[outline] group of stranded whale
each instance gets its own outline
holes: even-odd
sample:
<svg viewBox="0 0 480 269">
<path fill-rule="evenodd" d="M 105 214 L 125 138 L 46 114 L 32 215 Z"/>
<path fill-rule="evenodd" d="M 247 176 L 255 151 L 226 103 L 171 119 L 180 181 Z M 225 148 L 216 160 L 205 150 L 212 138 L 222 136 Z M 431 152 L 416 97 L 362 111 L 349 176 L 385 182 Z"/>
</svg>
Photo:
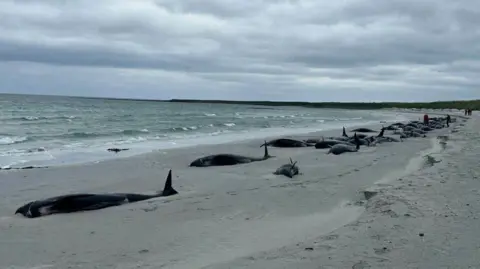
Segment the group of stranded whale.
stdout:
<svg viewBox="0 0 480 269">
<path fill-rule="evenodd" d="M 448 116 L 430 118 L 428 122 L 412 121 L 405 123 L 398 122 L 382 128 L 377 135 L 368 135 L 368 133 L 377 133 L 377 131 L 366 128 L 359 128 L 352 130 L 354 136 L 348 136 L 344 127 L 341 137 L 325 137 L 300 140 L 285 138 L 276 139 L 269 142 L 265 141 L 260 147 L 264 147 L 264 157 L 252 157 L 233 154 L 216 154 L 198 158 L 190 163 L 190 167 L 228 166 L 262 161 L 275 157 L 268 154 L 268 146 L 282 148 L 313 147 L 317 149 L 328 149 L 327 154 L 337 155 L 349 152 L 358 152 L 361 146 L 374 146 L 378 144 L 389 142 L 401 142 L 405 139 L 412 137 L 426 137 L 426 133 L 433 130 L 448 127 L 450 123 L 457 120 Z M 172 173 L 170 169 L 163 189 L 152 195 L 131 193 L 106 193 L 102 194 L 84 193 L 70 194 L 29 202 L 17 209 L 15 214 L 21 214 L 29 219 L 54 214 L 96 210 L 155 198 L 175 195 L 179 193 L 172 186 Z M 290 159 L 290 163 L 280 166 L 273 174 L 286 176 L 291 178 L 300 173 L 297 163 Z M 384 134 L 386 130 L 393 131 L 393 134 L 399 135 L 399 139 Z"/>
</svg>

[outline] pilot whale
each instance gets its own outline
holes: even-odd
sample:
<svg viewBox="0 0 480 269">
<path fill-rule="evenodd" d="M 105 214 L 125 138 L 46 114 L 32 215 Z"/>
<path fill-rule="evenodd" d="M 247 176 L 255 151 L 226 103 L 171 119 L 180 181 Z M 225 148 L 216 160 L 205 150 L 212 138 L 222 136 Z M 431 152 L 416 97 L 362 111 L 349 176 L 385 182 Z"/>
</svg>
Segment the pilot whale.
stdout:
<svg viewBox="0 0 480 269">
<path fill-rule="evenodd" d="M 352 146 L 344 144 L 336 144 L 330 147 L 330 150 L 326 153 L 328 154 L 332 154 L 337 155 L 341 154 L 345 152 L 358 152 L 358 151 L 360 148 L 361 142 L 356 133 L 355 133 L 353 138 L 356 145 L 357 146 Z"/>
<path fill-rule="evenodd" d="M 266 143 L 270 146 L 284 148 L 302 147 L 306 147 L 313 146 L 313 144 L 305 141 L 301 141 L 293 139 L 287 138 L 279 138 L 281 139 L 276 139 L 268 142 Z"/>
<path fill-rule="evenodd" d="M 118 193 L 110 193 L 100 194 L 86 193 L 70 194 L 48 198 L 43 200 L 36 200 L 28 203 L 20 207 L 16 210 L 15 214 L 21 214 L 28 218 L 35 218 L 52 214 L 71 213 L 81 211 L 86 211 L 97 210 L 109 207 L 118 206 L 123 204 L 136 202 L 159 197 L 175 195 L 179 193 L 172 187 L 172 173 L 170 169 L 167 177 L 163 191 L 160 191 L 154 194 Z"/>
<path fill-rule="evenodd" d="M 190 167 L 199 167 L 220 166 L 235 165 L 240 164 L 266 160 L 267 159 L 275 157 L 276 156 L 270 156 L 268 152 L 268 143 L 264 140 L 264 144 L 259 147 L 265 146 L 264 157 L 249 157 L 240 155 L 230 154 L 219 154 L 211 155 L 199 158 L 190 163 Z"/>
<path fill-rule="evenodd" d="M 294 176 L 299 174 L 299 169 L 297 165 L 296 167 L 297 161 L 293 162 L 293 161 L 290 157 L 290 164 L 284 164 L 277 169 L 273 174 L 278 175 L 282 175 L 286 176 L 290 178 L 293 178 Z"/>
<path fill-rule="evenodd" d="M 378 132 L 369 128 L 357 128 L 350 131 L 353 132 L 361 132 L 365 133 L 372 132 Z"/>
</svg>

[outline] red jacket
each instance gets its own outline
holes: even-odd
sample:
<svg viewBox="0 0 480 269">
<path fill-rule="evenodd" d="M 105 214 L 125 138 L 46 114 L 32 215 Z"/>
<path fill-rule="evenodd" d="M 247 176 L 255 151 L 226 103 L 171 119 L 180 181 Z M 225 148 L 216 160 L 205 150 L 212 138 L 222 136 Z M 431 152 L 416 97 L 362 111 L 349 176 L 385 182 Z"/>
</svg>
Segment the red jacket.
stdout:
<svg viewBox="0 0 480 269">
<path fill-rule="evenodd" d="M 426 113 L 424 116 L 424 121 L 428 121 L 429 119 L 428 115 Z"/>
</svg>

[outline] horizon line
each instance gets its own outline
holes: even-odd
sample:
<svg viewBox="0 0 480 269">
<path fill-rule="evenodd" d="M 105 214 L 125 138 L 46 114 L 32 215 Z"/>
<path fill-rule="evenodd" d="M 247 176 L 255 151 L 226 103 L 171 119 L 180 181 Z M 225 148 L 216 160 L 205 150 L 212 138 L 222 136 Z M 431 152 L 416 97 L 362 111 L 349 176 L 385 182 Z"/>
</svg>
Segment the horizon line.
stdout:
<svg viewBox="0 0 480 269">
<path fill-rule="evenodd" d="M 248 104 L 263 103 L 279 104 L 283 103 L 288 104 L 423 104 L 447 102 L 465 102 L 480 101 L 480 99 L 468 99 L 448 100 L 426 101 L 352 101 L 318 101 L 314 102 L 308 101 L 284 101 L 262 100 L 236 100 L 214 99 L 184 99 L 180 98 L 162 99 L 135 98 L 123 97 L 94 96 L 68 95 L 45 94 L 25 93 L 0 93 L 0 95 L 13 95 L 26 96 L 31 95 L 35 96 L 56 97 L 67 97 L 72 98 L 93 99 L 114 100 L 133 101 L 168 102 L 186 102 L 193 103 L 191 102 L 214 103 L 244 103 Z"/>
</svg>

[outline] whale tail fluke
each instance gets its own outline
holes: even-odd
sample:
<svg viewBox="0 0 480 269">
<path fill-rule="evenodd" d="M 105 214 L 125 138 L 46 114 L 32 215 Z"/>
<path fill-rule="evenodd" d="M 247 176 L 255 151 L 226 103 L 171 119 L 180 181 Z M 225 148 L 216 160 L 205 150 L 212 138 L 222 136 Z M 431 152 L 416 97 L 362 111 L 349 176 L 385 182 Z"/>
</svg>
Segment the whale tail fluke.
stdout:
<svg viewBox="0 0 480 269">
<path fill-rule="evenodd" d="M 290 162 L 292 166 L 291 165 L 291 169 L 295 169 L 294 168 L 297 163 L 297 161 L 293 162 L 293 161 L 290 157 Z"/>
<path fill-rule="evenodd" d="M 262 158 L 266 159 L 274 157 L 274 156 L 269 155 L 268 148 L 268 144 L 266 140 L 265 139 L 264 144 L 263 144 L 259 147 L 265 147 L 264 152 L 264 157 Z"/>
<path fill-rule="evenodd" d="M 179 193 L 172 187 L 172 170 L 170 169 L 167 177 L 163 191 L 161 192 L 162 196 L 169 196 L 174 195 Z"/>
</svg>

